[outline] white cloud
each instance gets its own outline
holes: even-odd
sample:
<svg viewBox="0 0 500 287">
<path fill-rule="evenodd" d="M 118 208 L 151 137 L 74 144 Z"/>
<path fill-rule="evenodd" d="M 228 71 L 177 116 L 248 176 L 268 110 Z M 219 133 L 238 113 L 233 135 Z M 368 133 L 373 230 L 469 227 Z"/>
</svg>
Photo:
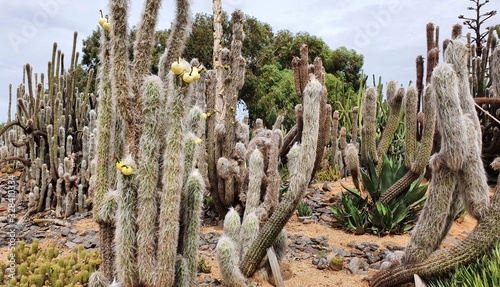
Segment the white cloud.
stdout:
<svg viewBox="0 0 500 287">
<path fill-rule="evenodd" d="M 441 1 L 421 0 L 377 0 L 351 1 L 347 0 L 329 1 L 312 0 L 308 1 L 246 0 L 224 0 L 223 4 L 228 13 L 237 8 L 242 9 L 245 13 L 271 25 L 274 31 L 287 29 L 293 32 L 305 31 L 322 38 L 333 49 L 340 46 L 354 49 L 365 57 L 364 72 L 369 75 L 381 76 L 384 82 L 394 79 L 405 85 L 414 78 L 415 57 L 420 54 L 425 54 L 425 24 L 432 21 L 441 27 L 440 41 L 449 36 L 452 25 L 460 21 L 456 18 L 460 14 L 471 14 L 465 8 L 471 4 L 466 0 L 445 0 Z M 81 42 L 96 28 L 100 9 L 107 12 L 107 1 L 47 0 L 25 0 L 21 1 L 1 1 L 0 6 L 0 36 L 3 40 L 0 44 L 0 121 L 5 121 L 7 112 L 8 84 L 12 82 L 15 88 L 22 80 L 22 66 L 29 62 L 37 72 L 44 72 L 51 57 L 53 42 L 58 42 L 58 47 L 67 55 L 65 60 L 69 63 L 72 43 L 73 31 L 79 31 L 79 37 L 77 50 L 81 50 Z M 174 1 L 164 1 L 158 28 L 169 28 L 173 17 Z M 141 0 L 132 0 L 129 25 L 137 25 L 143 5 Z M 211 13 L 212 8 L 211 1 L 193 0 L 193 12 Z M 493 4 L 489 4 L 489 9 L 494 9 Z"/>
</svg>

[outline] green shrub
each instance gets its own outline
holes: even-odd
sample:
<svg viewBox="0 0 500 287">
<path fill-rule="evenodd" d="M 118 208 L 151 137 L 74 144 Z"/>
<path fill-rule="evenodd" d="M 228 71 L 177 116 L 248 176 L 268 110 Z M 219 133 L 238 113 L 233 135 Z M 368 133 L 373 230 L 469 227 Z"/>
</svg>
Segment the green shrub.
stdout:
<svg viewBox="0 0 500 287">
<path fill-rule="evenodd" d="M 427 189 L 427 184 L 421 185 L 422 176 L 411 184 L 409 188 L 399 196 L 390 201 L 387 205 L 378 201 L 381 195 L 408 171 L 401 159 L 395 160 L 388 158 L 384 155 L 380 176 L 377 176 L 375 165 L 371 161 L 367 169 L 361 171 L 364 192 L 369 196 L 364 197 L 361 191 L 343 185 L 346 192 L 342 192 L 341 201 L 335 205 L 331 207 L 333 215 L 336 220 L 335 225 L 345 228 L 357 234 L 362 234 L 366 232 L 380 235 L 391 234 L 400 234 L 405 233 L 412 229 L 416 220 L 417 215 L 423 206 Z"/>
<path fill-rule="evenodd" d="M 299 218 L 300 217 L 310 216 L 312 215 L 312 211 L 310 207 L 304 202 L 300 202 L 297 208 Z"/>
</svg>

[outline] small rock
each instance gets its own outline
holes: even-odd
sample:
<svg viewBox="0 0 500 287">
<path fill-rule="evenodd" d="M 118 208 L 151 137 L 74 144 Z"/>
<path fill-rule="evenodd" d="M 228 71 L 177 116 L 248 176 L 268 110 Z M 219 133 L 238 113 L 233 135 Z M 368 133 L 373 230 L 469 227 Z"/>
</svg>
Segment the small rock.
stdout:
<svg viewBox="0 0 500 287">
<path fill-rule="evenodd" d="M 353 274 L 358 274 L 358 273 L 360 269 L 361 264 L 361 260 L 357 257 L 353 257 L 350 261 L 348 265 L 348 267 L 349 271 Z"/>
<path fill-rule="evenodd" d="M 333 247 L 333 252 L 335 256 L 348 257 L 352 256 L 351 255 L 351 253 L 343 249 L 339 248 L 337 248 Z"/>
<path fill-rule="evenodd" d="M 347 246 L 353 248 L 355 248 L 357 244 L 356 243 L 355 241 L 351 241 L 347 243 Z"/>
<path fill-rule="evenodd" d="M 70 234 L 70 229 L 66 227 L 61 230 L 61 235 L 64 237 L 68 236 L 69 232 Z"/>
<path fill-rule="evenodd" d="M 397 246 L 393 245 L 387 245 L 386 248 L 391 251 L 404 250 L 404 247 Z"/>
<path fill-rule="evenodd" d="M 358 257 L 353 257 L 349 263 L 348 265 L 348 269 L 354 274 L 365 274 L 369 273 L 367 271 L 369 267 L 369 265 L 362 259 Z"/>
<path fill-rule="evenodd" d="M 331 189 L 327 182 L 324 182 L 323 187 L 322 185 L 322 190 L 325 191 L 330 192 L 331 190 Z"/>
<path fill-rule="evenodd" d="M 318 261 L 317 267 L 318 269 L 323 270 L 329 267 L 329 263 L 325 257 L 320 257 Z"/>
<path fill-rule="evenodd" d="M 207 275 L 204 276 L 204 283 L 210 283 L 211 281 L 211 276 L 207 274 Z"/>
<path fill-rule="evenodd" d="M 76 237 L 78 238 L 75 238 L 71 241 L 78 244 L 79 244 L 83 242 L 84 240 L 82 238 Z"/>
<path fill-rule="evenodd" d="M 76 244 L 72 242 L 69 241 L 65 243 L 65 246 L 71 249 L 75 249 L 73 248 L 77 247 L 77 244 Z"/>
</svg>

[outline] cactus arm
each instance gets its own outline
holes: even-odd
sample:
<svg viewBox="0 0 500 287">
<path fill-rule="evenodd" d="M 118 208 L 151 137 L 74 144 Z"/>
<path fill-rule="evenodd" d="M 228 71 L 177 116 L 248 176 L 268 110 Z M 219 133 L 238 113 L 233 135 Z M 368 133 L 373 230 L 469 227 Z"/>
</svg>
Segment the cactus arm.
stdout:
<svg viewBox="0 0 500 287">
<path fill-rule="evenodd" d="M 167 113 L 170 117 L 169 124 L 169 129 L 166 136 L 166 143 L 164 159 L 163 163 L 169 163 L 164 166 L 162 182 L 163 188 L 160 203 L 158 247 L 157 254 L 158 261 L 157 278 L 157 283 L 161 286 L 172 286 L 174 279 L 172 274 L 174 274 L 178 240 L 180 200 L 184 167 L 184 148 L 182 119 L 184 114 L 184 104 L 183 99 L 186 97 L 187 87 L 178 87 L 174 82 L 174 75 L 169 72 L 169 80 L 167 84 Z"/>
<path fill-rule="evenodd" d="M 137 254 L 139 277 L 141 283 L 150 286 L 154 285 L 156 261 L 156 238 L 158 219 L 157 204 L 158 206 L 158 185 L 160 176 L 158 167 L 159 163 L 159 154 L 161 138 L 161 134 L 164 128 L 161 121 L 157 121 L 161 116 L 161 107 L 164 102 L 164 96 L 163 85 L 158 76 L 150 76 L 145 79 L 142 94 L 142 101 L 144 104 L 142 113 L 144 118 L 142 133 L 139 144 L 140 154 L 139 163 L 138 178 L 139 182 L 137 202 L 137 223 L 138 227 L 137 234 L 138 249 Z"/>
<path fill-rule="evenodd" d="M 159 75 L 163 82 L 167 80 L 170 69 L 170 65 L 181 56 L 183 50 L 184 50 L 187 39 L 192 29 L 191 0 L 176 0 L 176 16 L 173 23 L 170 36 L 169 36 L 164 54 L 161 56 L 159 66 Z"/>
<path fill-rule="evenodd" d="M 313 79 L 308 85 L 304 91 L 304 105 L 309 108 L 304 109 L 304 130 L 301 153 L 298 160 L 297 171 L 291 179 L 289 195 L 278 206 L 276 210 L 263 227 L 257 238 L 252 245 L 243 260 L 240 269 L 246 277 L 250 277 L 256 270 L 265 255 L 268 248 L 272 246 L 277 237 L 293 213 L 301 199 L 305 191 L 310 180 L 310 176 L 313 168 L 318 137 L 319 123 L 319 105 L 322 87 L 318 81 Z"/>
<path fill-rule="evenodd" d="M 404 88 L 399 88 L 390 98 L 389 92 L 392 85 L 395 91 L 396 82 L 391 81 L 388 85 L 387 98 L 390 107 L 389 114 L 387 121 L 380 140 L 377 152 L 380 159 L 384 153 L 385 155 L 389 147 L 400 122 L 402 102 L 404 97 L 405 92 Z M 382 160 L 377 162 L 377 174 L 381 174 L 380 173 L 382 166 Z M 393 83 L 393 85 L 390 84 Z"/>
<path fill-rule="evenodd" d="M 141 90 L 144 80 L 144 74 L 147 76 L 152 56 L 152 51 L 154 43 L 155 29 L 157 23 L 159 11 L 161 6 L 162 0 L 144 0 L 144 6 L 138 28 L 134 45 L 134 54 L 131 73 L 133 77 L 132 86 L 133 98 L 134 104 L 132 108 L 134 114 L 140 114 L 142 109 L 142 103 Z M 142 117 L 135 116 L 133 119 L 137 130 L 136 131 L 137 135 L 141 135 L 142 122 Z M 136 140 L 140 140 L 138 137 Z"/>
<path fill-rule="evenodd" d="M 186 187 L 186 198 L 183 219 L 184 228 L 182 236 L 183 236 L 182 245 L 182 253 L 183 257 L 186 261 L 186 272 L 183 273 L 184 278 L 176 278 L 176 281 L 184 282 L 185 285 L 178 285 L 187 287 L 194 286 L 194 282 L 196 278 L 198 263 L 198 236 L 201 223 L 201 217 L 203 202 L 203 194 L 205 187 L 203 178 L 199 171 L 195 169 L 190 174 L 187 180 Z"/>
<path fill-rule="evenodd" d="M 100 251 L 100 256 L 102 261 L 100 269 L 102 274 L 108 281 L 113 279 L 114 261 L 114 251 L 113 246 L 115 226 L 114 225 L 114 213 L 116 206 L 113 202 L 103 200 L 111 185 L 111 173 L 115 171 L 111 168 L 113 153 L 112 143 L 114 139 L 113 133 L 114 129 L 113 122 L 116 122 L 112 106 L 111 84 L 109 76 L 110 70 L 110 53 L 109 34 L 102 28 L 100 39 L 100 55 L 101 63 L 98 73 L 98 90 L 100 98 L 98 117 L 98 131 L 96 155 L 96 179 L 95 190 L 92 191 L 94 199 L 94 218 L 99 225 L 100 242 L 101 246 Z"/>
<path fill-rule="evenodd" d="M 133 106 L 131 96 L 130 77 L 129 73 L 128 40 L 127 22 L 128 16 L 129 0 L 117 0 L 115 1 L 110 1 L 111 21 L 111 29 L 112 37 L 110 42 L 111 48 L 111 79 L 113 96 L 116 100 L 120 114 L 125 124 L 126 141 L 128 150 L 131 152 L 134 158 L 136 150 L 134 146 L 136 142 L 135 137 L 134 123 L 132 111 L 129 107 Z"/>
<path fill-rule="evenodd" d="M 447 274 L 456 268 L 472 262 L 490 250 L 500 238 L 500 224 L 497 223 L 500 221 L 500 191 L 498 187 L 494 196 L 488 212 L 469 236 L 455 245 L 444 249 L 438 250 L 429 255 L 423 262 L 415 264 L 404 265 L 400 265 L 390 269 L 382 271 L 376 274 L 370 283 L 370 287 L 388 287 L 397 286 L 409 282 L 413 279 L 413 274 L 417 274 L 421 277 L 426 278 L 431 278 Z"/>
<path fill-rule="evenodd" d="M 136 255 L 137 248 L 136 235 L 137 230 L 136 221 L 136 214 L 137 183 L 136 174 L 128 175 L 120 174 L 118 177 L 117 190 L 118 194 L 117 198 L 118 206 L 116 219 L 115 249 L 116 255 L 116 265 L 117 279 L 125 286 L 137 286 L 138 282 Z M 124 161 L 127 166 L 137 167 L 130 156 Z"/>
<path fill-rule="evenodd" d="M 362 141 L 361 156 L 361 162 L 363 166 L 368 166 L 368 161 L 372 160 L 377 163 L 378 159 L 376 149 L 376 123 L 377 101 L 377 90 L 373 87 L 367 89 L 364 98 L 362 114 L 363 121 L 363 125 L 361 130 L 362 136 L 361 143 Z"/>
<path fill-rule="evenodd" d="M 435 130 L 436 112 L 435 102 L 432 95 L 432 89 L 430 85 L 425 87 L 423 99 L 424 101 L 424 124 L 421 138 L 421 142 L 416 152 L 416 155 L 413 162 L 410 167 L 410 170 L 399 180 L 390 187 L 387 191 L 383 193 L 379 199 L 379 201 L 386 204 L 403 192 L 407 188 L 416 180 L 417 180 L 424 171 L 431 153 L 432 151 L 433 138 Z"/>
<path fill-rule="evenodd" d="M 414 87 L 410 87 L 407 91 L 405 99 L 405 165 L 410 168 L 415 158 L 417 144 L 416 138 L 417 130 L 417 122 L 418 98 L 417 91 Z"/>
</svg>

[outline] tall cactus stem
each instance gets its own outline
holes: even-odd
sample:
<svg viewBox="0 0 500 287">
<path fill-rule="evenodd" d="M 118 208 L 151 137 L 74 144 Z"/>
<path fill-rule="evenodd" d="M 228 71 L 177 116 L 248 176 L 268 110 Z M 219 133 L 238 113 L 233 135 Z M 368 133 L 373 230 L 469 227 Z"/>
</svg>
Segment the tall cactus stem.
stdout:
<svg viewBox="0 0 500 287">
<path fill-rule="evenodd" d="M 361 131 L 362 135 L 361 144 L 362 142 L 361 155 L 361 162 L 363 166 L 368 166 L 369 160 L 376 162 L 378 162 L 377 154 L 376 149 L 376 123 L 377 101 L 377 90 L 372 87 L 366 90 L 363 102 L 363 107 L 362 111 L 363 115 L 363 125 Z"/>
<path fill-rule="evenodd" d="M 302 146 L 297 165 L 297 170 L 291 179 L 289 195 L 279 204 L 276 210 L 262 228 L 261 231 L 249 250 L 242 263 L 240 268 L 245 276 L 249 277 L 254 274 L 265 255 L 268 248 L 272 246 L 281 231 L 291 216 L 302 198 L 308 184 L 310 180 L 310 176 L 313 168 L 318 138 L 319 122 L 319 104 L 322 90 L 322 86 L 314 77 L 304 90 L 303 103 L 306 108 L 303 115 L 304 123 L 304 132 L 302 138 Z"/>
<path fill-rule="evenodd" d="M 377 152 L 378 154 L 378 158 L 381 158 L 383 154 L 386 154 L 389 147 L 400 122 L 402 102 L 405 94 L 404 88 L 396 89 L 396 82 L 392 81 L 388 83 L 387 92 L 387 101 L 390 108 L 388 118 L 379 143 Z M 380 173 L 382 166 L 382 159 L 376 164 L 377 174 L 381 174 Z"/>
<path fill-rule="evenodd" d="M 137 261 L 137 246 L 136 235 L 137 231 L 136 220 L 137 179 L 135 174 L 130 175 L 120 174 L 118 178 L 117 190 L 118 194 L 118 206 L 116 220 L 116 226 L 115 243 L 117 280 L 125 286 L 138 286 Z M 130 155 L 123 161 L 126 165 L 132 168 L 137 168 Z"/>
<path fill-rule="evenodd" d="M 187 283 L 186 287 L 193 286 L 196 278 L 198 263 L 198 241 L 199 231 L 201 224 L 201 217 L 203 201 L 203 193 L 205 189 L 205 186 L 203 178 L 199 171 L 195 168 L 189 175 L 186 185 L 186 207 L 184 210 L 182 223 L 184 224 L 182 247 L 182 254 L 186 261 L 187 272 L 184 273 L 186 277 L 182 281 Z"/>
<path fill-rule="evenodd" d="M 174 61 L 180 57 L 185 46 L 186 41 L 192 29 L 191 0 L 176 0 L 176 15 L 172 25 L 171 31 L 164 54 L 161 56 L 159 66 L 159 75 L 163 82 L 167 81 L 170 68 L 170 66 Z"/>
<path fill-rule="evenodd" d="M 128 33 L 127 28 L 128 10 L 130 5 L 129 0 L 110 1 L 111 21 L 111 30 L 112 36 L 110 41 L 111 49 L 111 72 L 110 72 L 112 91 L 113 96 L 116 100 L 119 111 L 125 125 L 125 142 L 128 146 L 124 147 L 131 153 L 134 159 L 136 159 L 136 151 L 139 150 L 135 148 L 136 140 L 136 135 L 133 111 L 129 108 L 134 106 L 135 102 L 130 85 L 131 81 L 128 67 L 129 63 Z"/>
<path fill-rule="evenodd" d="M 411 165 L 414 161 L 417 147 L 417 142 L 416 138 L 417 134 L 417 118 L 418 106 L 417 108 L 418 100 L 418 96 L 417 91 L 414 87 L 410 87 L 407 91 L 404 102 L 405 106 L 405 153 L 404 158 L 406 167 L 411 167 Z"/>
<path fill-rule="evenodd" d="M 142 95 L 144 124 L 142 129 L 142 133 L 139 144 L 140 154 L 138 176 L 139 183 L 138 192 L 137 224 L 138 228 L 137 235 L 138 249 L 137 253 L 138 261 L 138 270 L 141 283 L 150 286 L 154 286 L 155 282 L 156 254 L 157 244 L 156 239 L 158 219 L 157 205 L 158 205 L 159 165 L 159 154 L 161 138 L 161 134 L 164 128 L 162 123 L 161 114 L 161 107 L 164 102 L 164 96 L 163 85 L 158 76 L 150 76 L 145 79 L 142 90 Z"/>
<path fill-rule="evenodd" d="M 157 284 L 163 286 L 172 286 L 174 279 L 172 274 L 175 274 L 175 264 L 177 247 L 178 241 L 180 201 L 184 168 L 184 152 L 183 129 L 182 119 L 184 115 L 184 105 L 183 100 L 187 91 L 187 87 L 179 87 L 175 86 L 173 74 L 169 72 L 167 86 L 167 107 L 170 118 L 169 124 L 170 124 L 166 137 L 166 142 L 165 153 L 163 162 L 165 163 L 162 180 L 163 188 L 160 203 L 158 247 L 157 254 Z"/>
</svg>

